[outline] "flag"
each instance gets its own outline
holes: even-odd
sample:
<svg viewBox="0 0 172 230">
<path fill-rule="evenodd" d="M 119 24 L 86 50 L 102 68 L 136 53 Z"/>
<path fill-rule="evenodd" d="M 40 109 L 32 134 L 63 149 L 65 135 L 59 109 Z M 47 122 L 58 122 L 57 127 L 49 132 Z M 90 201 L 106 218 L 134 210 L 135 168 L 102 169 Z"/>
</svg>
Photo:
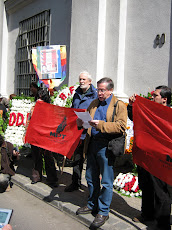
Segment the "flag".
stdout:
<svg viewBox="0 0 172 230">
<path fill-rule="evenodd" d="M 78 130 L 76 122 L 77 117 L 74 111 L 82 112 L 86 110 L 81 109 L 77 109 L 61 107 L 46 103 L 42 101 L 37 101 L 26 133 L 25 142 L 29 143 L 36 146 L 43 148 L 50 151 L 62 154 L 70 159 L 74 152 L 80 140 L 81 135 L 83 130 Z"/>
<path fill-rule="evenodd" d="M 172 185 L 172 124 L 172 109 L 144 98 L 137 96 L 135 101 L 133 105 L 133 111 L 134 133 L 133 160 L 133 162 L 142 167 L 153 175 L 160 179 L 168 184 Z"/>
</svg>

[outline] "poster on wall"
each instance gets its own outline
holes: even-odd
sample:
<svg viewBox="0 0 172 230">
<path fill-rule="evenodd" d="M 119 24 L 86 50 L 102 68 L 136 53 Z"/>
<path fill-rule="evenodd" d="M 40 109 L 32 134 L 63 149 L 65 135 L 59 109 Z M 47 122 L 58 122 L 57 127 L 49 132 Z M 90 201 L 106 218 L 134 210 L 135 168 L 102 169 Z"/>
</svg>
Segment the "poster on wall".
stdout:
<svg viewBox="0 0 172 230">
<path fill-rule="evenodd" d="M 41 73 L 44 78 L 45 75 L 47 79 L 47 76 L 49 76 L 50 73 L 59 73 L 58 62 L 59 57 L 57 53 L 56 49 L 48 49 L 46 50 L 41 50 L 40 52 L 41 60 L 40 58 L 41 64 Z M 51 76 L 53 77 L 51 78 L 55 78 L 55 75 L 50 75 Z"/>
<path fill-rule="evenodd" d="M 64 45 L 52 45 L 48 46 L 39 46 L 32 49 L 32 62 L 38 78 L 40 83 L 44 83 L 49 89 L 51 89 L 58 86 L 63 82 L 66 77 L 66 46 Z"/>
</svg>

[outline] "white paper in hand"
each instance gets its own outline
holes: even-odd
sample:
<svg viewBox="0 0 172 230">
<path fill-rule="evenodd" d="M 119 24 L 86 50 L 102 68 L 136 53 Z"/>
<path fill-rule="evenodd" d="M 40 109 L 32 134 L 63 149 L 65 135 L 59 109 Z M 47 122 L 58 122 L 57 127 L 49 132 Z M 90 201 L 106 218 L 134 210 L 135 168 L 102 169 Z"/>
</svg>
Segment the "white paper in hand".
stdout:
<svg viewBox="0 0 172 230">
<path fill-rule="evenodd" d="M 88 129 L 90 127 L 92 126 L 87 122 L 90 121 L 92 120 L 92 118 L 89 113 L 88 111 L 84 112 L 78 112 L 74 111 L 75 113 L 78 117 L 80 119 L 83 121 L 83 127 L 84 129 Z"/>
</svg>

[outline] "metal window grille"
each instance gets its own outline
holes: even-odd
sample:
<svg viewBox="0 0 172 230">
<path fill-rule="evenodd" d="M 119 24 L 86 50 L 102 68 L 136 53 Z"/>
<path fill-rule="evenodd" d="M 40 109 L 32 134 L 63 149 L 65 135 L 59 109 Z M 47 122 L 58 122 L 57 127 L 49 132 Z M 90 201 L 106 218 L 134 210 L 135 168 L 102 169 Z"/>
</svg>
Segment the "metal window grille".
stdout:
<svg viewBox="0 0 172 230">
<path fill-rule="evenodd" d="M 17 90 L 17 95 L 25 94 L 23 95 L 28 96 L 30 95 L 30 83 L 34 81 L 37 81 L 36 73 L 33 66 L 32 61 L 31 51 L 33 47 L 50 45 L 49 44 L 49 40 L 50 22 L 50 10 L 46 10 L 34 16 L 22 21 L 19 23 L 18 48 L 18 59 L 17 66 L 18 64 L 17 77 L 17 82 L 16 86 Z"/>
</svg>

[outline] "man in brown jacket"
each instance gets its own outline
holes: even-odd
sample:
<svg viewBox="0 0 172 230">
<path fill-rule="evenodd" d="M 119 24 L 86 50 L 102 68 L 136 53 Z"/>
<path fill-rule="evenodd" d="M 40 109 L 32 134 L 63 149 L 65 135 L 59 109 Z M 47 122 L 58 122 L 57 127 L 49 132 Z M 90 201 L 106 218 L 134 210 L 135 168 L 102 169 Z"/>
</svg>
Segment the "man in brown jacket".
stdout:
<svg viewBox="0 0 172 230">
<path fill-rule="evenodd" d="M 92 127 L 88 129 L 87 136 L 85 140 L 84 153 L 87 153 L 87 162 L 86 177 L 88 185 L 89 193 L 88 201 L 86 206 L 82 207 L 77 210 L 76 214 L 84 214 L 96 212 L 97 214 L 91 226 L 97 228 L 104 224 L 109 217 L 110 206 L 112 198 L 113 192 L 114 171 L 113 173 L 114 158 L 107 149 L 108 143 L 115 135 L 123 134 L 125 132 L 127 121 L 127 108 L 125 104 L 120 100 L 117 104 L 118 99 L 112 94 L 114 87 L 113 81 L 109 78 L 103 78 L 97 82 L 98 99 L 94 100 L 90 105 L 88 109 L 93 120 L 89 122 Z M 114 122 L 112 118 L 115 104 L 116 106 L 116 113 L 114 116 Z M 78 119 L 77 122 L 78 126 L 82 126 L 82 121 Z M 100 186 L 100 174 L 101 176 L 101 189 Z"/>
<path fill-rule="evenodd" d="M 10 186 L 11 176 L 15 175 L 15 172 L 13 164 L 15 159 L 18 159 L 19 155 L 19 154 L 15 149 L 11 143 L 9 142 L 4 141 L 3 137 L 0 135 L 0 171 L 0 193 L 4 192 L 8 189 L 9 191 Z"/>
</svg>

